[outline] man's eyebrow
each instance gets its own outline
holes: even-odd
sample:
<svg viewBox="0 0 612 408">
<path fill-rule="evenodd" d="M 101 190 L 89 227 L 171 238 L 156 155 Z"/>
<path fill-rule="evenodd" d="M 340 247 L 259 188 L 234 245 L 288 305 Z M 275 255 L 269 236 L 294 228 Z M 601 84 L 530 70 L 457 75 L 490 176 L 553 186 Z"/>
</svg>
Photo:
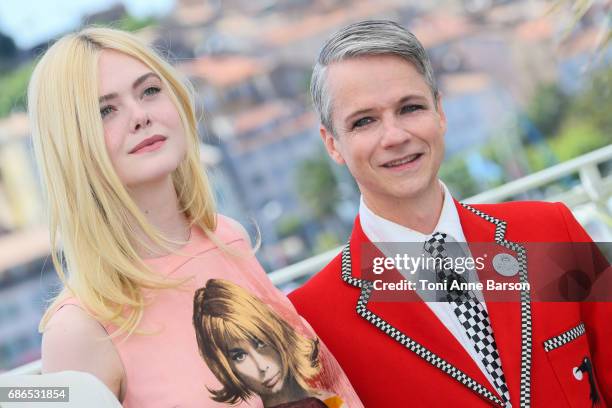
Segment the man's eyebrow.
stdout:
<svg viewBox="0 0 612 408">
<path fill-rule="evenodd" d="M 398 105 L 401 104 L 414 100 L 420 101 L 424 101 L 426 102 L 428 100 L 426 96 L 419 94 L 411 94 L 403 97 L 398 101 Z"/>
<path fill-rule="evenodd" d="M 138 87 L 139 86 L 150 77 L 154 77 L 160 80 L 160 76 L 153 72 L 148 72 L 137 78 L 132 85 L 132 89 L 134 89 Z M 116 93 L 110 93 L 99 98 L 99 103 L 102 103 L 106 101 L 117 97 L 119 95 Z"/>
<path fill-rule="evenodd" d="M 350 114 L 345 118 L 345 122 L 349 122 L 355 117 L 372 112 L 374 110 L 371 108 L 367 108 L 365 109 L 361 109 Z"/>
</svg>

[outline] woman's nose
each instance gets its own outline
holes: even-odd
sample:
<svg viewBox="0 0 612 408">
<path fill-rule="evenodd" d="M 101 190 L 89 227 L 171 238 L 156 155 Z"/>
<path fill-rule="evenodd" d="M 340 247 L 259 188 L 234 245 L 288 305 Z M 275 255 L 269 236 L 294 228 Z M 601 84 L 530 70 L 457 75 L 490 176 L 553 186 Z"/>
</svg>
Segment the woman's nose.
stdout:
<svg viewBox="0 0 612 408">
<path fill-rule="evenodd" d="M 136 132 L 151 125 L 151 120 L 147 111 L 139 104 L 135 103 L 132 108 L 132 119 L 131 128 L 133 132 Z"/>
<path fill-rule="evenodd" d="M 267 372 L 270 367 L 269 359 L 265 357 L 265 356 L 258 353 L 254 353 L 253 356 L 253 361 L 259 372 L 263 373 Z"/>
</svg>

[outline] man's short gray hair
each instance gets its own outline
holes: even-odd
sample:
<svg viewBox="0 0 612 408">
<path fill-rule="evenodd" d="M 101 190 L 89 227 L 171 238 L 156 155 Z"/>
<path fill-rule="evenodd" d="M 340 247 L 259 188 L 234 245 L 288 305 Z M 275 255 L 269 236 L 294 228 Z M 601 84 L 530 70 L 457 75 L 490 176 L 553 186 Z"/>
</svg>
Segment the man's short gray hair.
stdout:
<svg viewBox="0 0 612 408">
<path fill-rule="evenodd" d="M 326 80 L 327 66 L 333 63 L 360 56 L 377 55 L 396 55 L 413 64 L 419 73 L 423 76 L 431 91 L 436 103 L 438 98 L 438 92 L 431 63 L 422 45 L 414 35 L 396 22 L 381 20 L 366 20 L 346 26 L 331 36 L 321 50 L 313 70 L 310 87 L 311 94 L 314 105 L 320 116 L 320 121 L 326 129 L 335 135 L 332 120 L 332 100 Z"/>
</svg>

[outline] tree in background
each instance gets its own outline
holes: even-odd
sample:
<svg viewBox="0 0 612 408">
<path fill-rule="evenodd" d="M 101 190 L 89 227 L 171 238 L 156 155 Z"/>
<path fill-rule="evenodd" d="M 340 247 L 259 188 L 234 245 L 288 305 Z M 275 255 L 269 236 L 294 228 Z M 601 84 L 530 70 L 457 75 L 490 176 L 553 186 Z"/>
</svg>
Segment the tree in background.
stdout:
<svg viewBox="0 0 612 408">
<path fill-rule="evenodd" d="M 612 89 L 611 85 L 612 68 L 605 67 L 593 72 L 591 78 L 575 96 L 565 96 L 554 83 L 543 87 L 535 95 L 529 105 L 530 109 L 529 116 L 536 127 L 546 135 L 545 140 L 535 140 L 527 136 L 523 138 L 527 144 L 528 160 L 533 171 L 538 171 L 551 165 L 543 158 L 542 149 L 547 149 L 553 153 L 557 162 L 565 161 L 605 146 L 609 144 L 612 132 L 612 118 L 609 111 Z M 555 96 L 560 99 L 555 101 Z"/>
<path fill-rule="evenodd" d="M 17 55 L 17 48 L 13 40 L 10 36 L 5 35 L 4 33 L 0 32 L 0 60 L 5 60 L 13 58 Z"/>
<path fill-rule="evenodd" d="M 539 86 L 534 95 L 527 108 L 527 117 L 538 132 L 543 138 L 554 137 L 558 131 L 562 121 L 558 120 L 565 116 L 569 105 L 570 99 L 561 89 L 557 83 L 547 83 Z M 527 136 L 531 136 L 528 131 Z M 533 137 L 528 138 L 533 141 Z"/>
<path fill-rule="evenodd" d="M 14 111 L 25 111 L 26 107 L 26 100 L 27 86 L 34 66 L 34 62 L 29 62 L 12 71 L 5 75 L 0 76 L 0 118 L 8 115 Z"/>
<path fill-rule="evenodd" d="M 299 165 L 296 173 L 298 193 L 303 201 L 305 202 L 312 212 L 314 217 L 318 219 L 324 219 L 335 214 L 335 208 L 340 198 L 337 182 L 332 169 L 328 160 L 323 154 L 318 154 L 311 158 L 303 160 Z"/>
<path fill-rule="evenodd" d="M 440 179 L 444 181 L 452 192 L 453 196 L 460 200 L 471 196 L 479 192 L 478 186 L 476 182 L 470 174 L 469 170 L 461 154 L 457 154 L 442 163 L 439 174 Z"/>
<path fill-rule="evenodd" d="M 574 100 L 568 115 L 572 120 L 583 120 L 588 122 L 594 126 L 600 133 L 612 138 L 612 116 L 610 112 L 612 97 L 612 67 L 607 66 L 594 72 L 590 80 L 582 91 Z"/>
<path fill-rule="evenodd" d="M 336 208 L 340 200 L 341 196 L 337 180 L 330 163 L 325 153 L 320 152 L 314 156 L 301 162 L 298 166 L 296 173 L 296 183 L 299 196 L 308 207 L 313 215 L 314 219 L 324 226 L 324 230 L 316 237 L 313 251 L 317 253 L 336 247 L 340 244 L 338 236 L 346 236 L 344 226 L 337 217 Z"/>
</svg>

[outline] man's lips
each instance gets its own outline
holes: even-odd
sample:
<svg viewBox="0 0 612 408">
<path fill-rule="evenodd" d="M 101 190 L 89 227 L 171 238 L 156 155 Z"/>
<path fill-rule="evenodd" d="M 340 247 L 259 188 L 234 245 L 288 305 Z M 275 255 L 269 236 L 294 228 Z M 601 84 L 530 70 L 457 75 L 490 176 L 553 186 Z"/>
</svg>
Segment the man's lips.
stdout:
<svg viewBox="0 0 612 408">
<path fill-rule="evenodd" d="M 414 162 L 418 160 L 423 154 L 424 153 L 414 153 L 416 154 L 407 155 L 403 157 L 389 161 L 385 162 L 382 166 L 382 167 L 389 168 L 395 168 L 403 166 Z"/>
<path fill-rule="evenodd" d="M 129 155 L 135 153 L 141 149 L 148 146 L 152 145 L 158 142 L 162 142 L 166 140 L 166 137 L 159 135 L 154 135 L 154 136 L 147 138 L 142 141 L 129 151 Z"/>
</svg>

